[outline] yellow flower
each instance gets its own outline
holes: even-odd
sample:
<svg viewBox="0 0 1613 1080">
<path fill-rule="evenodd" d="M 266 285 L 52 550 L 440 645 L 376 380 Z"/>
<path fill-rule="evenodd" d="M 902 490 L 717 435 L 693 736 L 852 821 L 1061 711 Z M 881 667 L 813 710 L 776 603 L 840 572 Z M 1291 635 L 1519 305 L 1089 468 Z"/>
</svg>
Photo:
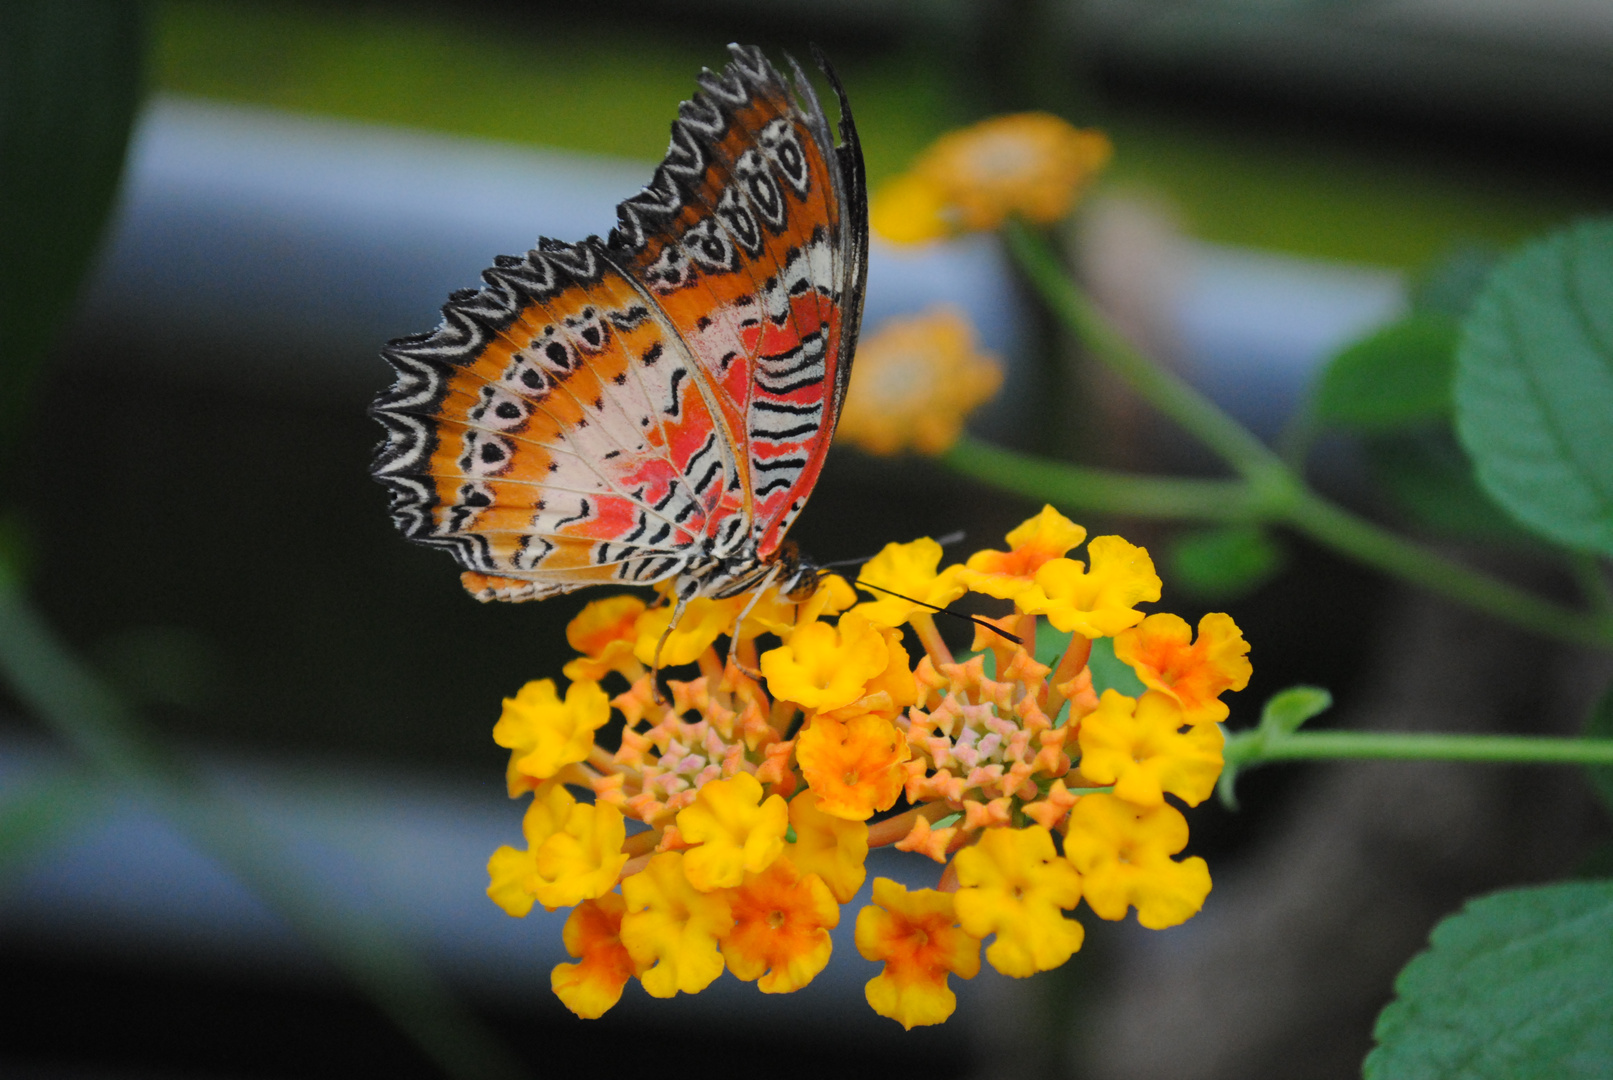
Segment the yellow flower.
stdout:
<svg viewBox="0 0 1613 1080">
<path fill-rule="evenodd" d="M 875 600 L 858 605 L 856 610 L 875 625 L 892 628 L 903 626 L 915 613 L 929 610 L 921 604 L 915 604 L 880 590 L 886 590 L 939 607 L 945 607 L 964 594 L 966 588 L 957 581 L 959 567 L 950 567 L 945 573 L 937 570 L 943 551 L 940 544 L 931 538 L 925 537 L 907 544 L 890 543 L 861 567 L 856 584 L 874 593 Z"/>
<path fill-rule="evenodd" d="M 821 878 L 839 903 L 849 902 L 861 886 L 866 876 L 865 861 L 868 851 L 868 827 L 864 822 L 845 819 L 829 815 L 819 808 L 817 796 L 810 789 L 796 796 L 789 804 L 789 821 L 796 834 L 796 841 L 786 846 L 785 854 L 802 874 L 815 874 Z"/>
<path fill-rule="evenodd" d="M 1088 638 L 1111 636 L 1139 623 L 1145 616 L 1134 608 L 1136 603 L 1158 601 L 1162 586 L 1146 550 L 1116 536 L 1095 537 L 1088 545 L 1091 570 L 1075 559 L 1058 558 L 1045 563 L 1035 574 L 1035 585 L 1019 595 L 1015 601 L 1025 613 L 1046 615 L 1052 625 L 1061 631 L 1079 633 Z"/>
<path fill-rule="evenodd" d="M 833 816 L 866 821 L 874 812 L 889 809 L 903 790 L 907 774 L 903 764 L 911 756 L 904 736 L 889 720 L 878 715 L 866 713 L 843 722 L 824 716 L 815 717 L 796 740 L 796 756 L 808 785 L 818 796 L 818 808 Z"/>
<path fill-rule="evenodd" d="M 529 887 L 538 902 L 550 909 L 571 905 L 606 894 L 614 887 L 619 874 L 628 857 L 621 849 L 626 837 L 624 817 L 619 809 L 608 804 L 579 804 L 572 806 L 562 827 L 550 833 L 539 843 L 528 841 L 534 857 L 533 874 Z"/>
<path fill-rule="evenodd" d="M 877 235 L 898 244 L 918 244 L 942 238 L 957 232 L 960 224 L 956 210 L 950 207 L 948 186 L 929 176 L 910 172 L 893 178 L 876 189 L 869 203 L 869 225 Z"/>
<path fill-rule="evenodd" d="M 1178 810 L 1167 804 L 1151 808 L 1135 806 L 1112 795 L 1097 794 L 1081 797 L 1070 814 L 1064 847 L 1066 857 L 1082 875 L 1085 899 L 1095 914 L 1107 920 L 1124 919 L 1128 906 L 1135 907 L 1139 924 L 1150 929 L 1163 929 L 1185 922 L 1200 909 L 1212 885 L 1205 860 L 1195 856 L 1177 863 L 1169 857 L 1185 848 L 1189 836 L 1186 820 Z"/>
<path fill-rule="evenodd" d="M 870 223 L 876 233 L 896 243 L 917 243 L 958 232 L 995 229 L 1012 213 L 1045 225 L 1062 219 L 1113 155 L 1108 137 L 1098 131 L 1077 129 L 1047 112 L 999 116 L 943 136 L 920 156 L 908 173 L 883 185 L 871 200 Z"/>
<path fill-rule="evenodd" d="M 735 924 L 720 945 L 729 970 L 742 981 L 756 980 L 762 993 L 791 993 L 805 986 L 827 965 L 832 949 L 829 930 L 839 923 L 839 908 L 824 882 L 815 874 L 801 874 L 787 859 L 779 859 L 759 874 L 747 874 L 744 883 L 728 893 Z"/>
<path fill-rule="evenodd" d="M 726 892 L 700 892 L 690 884 L 683 865 L 683 852 L 663 852 L 652 857 L 644 871 L 627 877 L 621 885 L 627 911 L 621 921 L 620 938 L 636 965 L 642 970 L 641 981 L 647 993 L 665 999 L 679 992 L 698 993 L 719 976 L 725 967 L 718 942 L 732 927 L 733 919 Z"/>
<path fill-rule="evenodd" d="M 659 646 L 661 667 L 676 667 L 694 662 L 722 635 L 731 631 L 748 598 L 744 595 L 721 600 L 699 597 L 689 601 L 678 622 L 662 645 L 662 637 L 672 619 L 674 605 L 668 603 L 642 611 L 636 622 L 635 658 L 644 665 L 654 664 Z"/>
<path fill-rule="evenodd" d="M 1010 551 L 984 550 L 970 556 L 959 578 L 968 589 L 1003 599 L 1014 599 L 1034 585 L 1036 573 L 1047 563 L 1063 556 L 1086 539 L 1086 529 L 1072 522 L 1048 504 L 1039 514 L 1018 526 L 1006 536 Z"/>
<path fill-rule="evenodd" d="M 551 972 L 551 987 L 566 1007 L 582 1019 L 597 1019 L 616 1004 L 628 979 L 639 971 L 620 938 L 621 922 L 626 909 L 624 899 L 613 891 L 584 902 L 572 911 L 562 931 L 564 945 L 569 955 L 579 959 L 580 963 L 560 963 Z"/>
<path fill-rule="evenodd" d="M 1082 775 L 1099 785 L 1113 784 L 1115 796 L 1144 807 L 1161 805 L 1166 790 L 1195 807 L 1212 793 L 1223 766 L 1222 749 L 1224 738 L 1215 724 L 1196 725 L 1181 733 L 1185 720 L 1177 701 L 1154 690 L 1135 700 L 1112 689 L 1104 691 L 1098 709 L 1081 721 L 1078 737 L 1081 753 L 1080 768 Z"/>
<path fill-rule="evenodd" d="M 1180 704 L 1185 722 L 1193 724 L 1213 724 L 1226 720 L 1229 709 L 1218 697 L 1222 692 L 1244 690 L 1253 671 L 1247 656 L 1249 645 L 1231 617 L 1223 613 L 1206 614 L 1199 622 L 1197 642 L 1186 622 L 1176 615 L 1163 613 L 1148 616 L 1138 626 L 1115 636 L 1115 656 L 1131 666 L 1145 685 L 1170 696 Z"/>
<path fill-rule="evenodd" d="M 582 655 L 566 664 L 562 670 L 569 680 L 600 681 L 609 672 L 617 672 L 630 679 L 634 661 L 635 623 L 647 606 L 638 597 L 624 594 L 590 602 L 567 626 L 567 642 Z"/>
<path fill-rule="evenodd" d="M 528 682 L 513 699 L 504 699 L 502 715 L 492 731 L 496 744 L 512 750 L 510 767 L 511 795 L 517 794 L 526 779 L 552 778 L 564 765 L 584 761 L 593 747 L 593 733 L 610 719 L 609 699 L 595 681 L 572 682 L 563 703 L 558 697 L 552 678 Z"/>
<path fill-rule="evenodd" d="M 1084 931 L 1079 922 L 1063 917 L 1063 909 L 1073 908 L 1081 898 L 1082 880 L 1071 865 L 1056 854 L 1050 831 L 1038 824 L 1021 829 L 987 828 L 977 845 L 960 850 L 954 858 L 960 888 L 956 897 L 956 909 L 961 928 L 977 939 L 994 933 L 997 939 L 987 948 L 986 957 L 1000 973 L 1020 978 L 1063 965 L 1082 944 Z"/>
<path fill-rule="evenodd" d="M 495 851 L 488 863 L 490 882 L 487 892 L 490 898 L 512 916 L 523 917 L 528 914 L 536 899 L 533 882 L 536 871 L 536 850 L 551 836 L 563 829 L 577 802 L 561 783 L 551 782 L 537 786 L 532 802 L 523 816 L 522 831 L 529 848 L 523 852 L 505 844 Z"/>
<path fill-rule="evenodd" d="M 784 799 L 776 794 L 763 799 L 763 787 L 751 774 L 742 772 L 730 778 L 710 782 L 701 787 L 694 804 L 678 812 L 676 822 L 683 839 L 698 845 L 687 852 L 683 866 L 691 884 L 698 890 L 707 891 L 740 885 L 746 872 L 755 873 L 764 869 L 782 852 L 788 824 L 788 811 Z"/>
<path fill-rule="evenodd" d="M 774 696 L 810 709 L 831 710 L 843 707 L 863 696 L 867 683 L 885 670 L 890 655 L 885 637 L 854 610 L 842 615 L 837 625 L 817 621 L 801 623 L 785 640 L 784 644 L 762 655 L 760 667 Z"/>
<path fill-rule="evenodd" d="M 915 317 L 891 319 L 860 343 L 847 397 L 838 428 L 840 438 L 876 455 L 891 455 L 910 448 L 929 455 L 941 454 L 958 439 L 966 414 L 995 395 L 1002 382 L 1002 366 L 996 358 L 977 350 L 973 328 L 964 315 L 954 309 L 941 307 Z"/>
<path fill-rule="evenodd" d="M 886 878 L 876 878 L 873 888 L 873 905 L 863 908 L 857 917 L 855 939 L 860 954 L 869 961 L 884 961 L 884 971 L 866 984 L 866 999 L 876 1012 L 899 1022 L 907 1029 L 944 1022 L 956 1008 L 956 996 L 947 983 L 949 974 L 971 979 L 979 970 L 979 941 L 957 926 L 953 896 L 927 888 L 910 892 L 903 885 Z"/>
</svg>

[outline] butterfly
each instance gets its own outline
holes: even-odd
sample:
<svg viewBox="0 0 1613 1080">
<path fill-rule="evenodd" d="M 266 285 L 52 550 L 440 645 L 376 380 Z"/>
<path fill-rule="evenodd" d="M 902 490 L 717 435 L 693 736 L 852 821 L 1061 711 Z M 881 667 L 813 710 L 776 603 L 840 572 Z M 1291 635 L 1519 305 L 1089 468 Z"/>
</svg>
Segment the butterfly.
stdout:
<svg viewBox="0 0 1613 1080">
<path fill-rule="evenodd" d="M 838 145 L 811 85 L 792 59 L 789 84 L 757 48 L 733 45 L 723 73 L 701 72 L 698 94 L 680 105 L 667 154 L 642 192 L 620 204 L 610 237 L 569 243 L 543 238 L 523 256 L 499 256 L 482 276 L 486 287 L 452 293 L 437 329 L 384 346 L 397 380 L 370 408 L 386 430 L 371 472 L 390 492 L 392 521 L 407 539 L 447 551 L 463 569 L 462 584 L 480 600 L 532 601 L 597 584 L 647 585 L 670 580 L 679 606 L 698 596 L 725 598 L 772 588 L 800 600 L 815 589 L 818 573 L 785 536 L 818 480 L 847 388 L 861 319 L 867 271 L 867 194 L 860 147 L 843 87 L 821 54 L 813 53 L 839 100 Z"/>
</svg>

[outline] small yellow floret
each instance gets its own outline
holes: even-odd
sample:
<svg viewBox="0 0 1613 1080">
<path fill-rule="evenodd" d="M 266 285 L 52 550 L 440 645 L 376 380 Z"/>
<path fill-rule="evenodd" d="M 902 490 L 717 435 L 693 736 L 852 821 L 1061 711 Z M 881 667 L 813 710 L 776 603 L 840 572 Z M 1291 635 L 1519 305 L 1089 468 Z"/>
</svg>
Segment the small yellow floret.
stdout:
<svg viewBox="0 0 1613 1080">
<path fill-rule="evenodd" d="M 1098 709 L 1081 721 L 1078 737 L 1081 752 L 1080 773 L 1098 785 L 1114 785 L 1115 796 L 1140 806 L 1159 806 L 1166 791 L 1195 807 L 1212 793 L 1223 766 L 1222 748 L 1224 739 L 1218 726 L 1204 723 L 1179 731 L 1186 721 L 1176 700 L 1158 691 L 1149 691 L 1137 700 L 1110 689 L 1103 693 Z"/>
<path fill-rule="evenodd" d="M 1083 943 L 1084 931 L 1079 922 L 1063 917 L 1063 910 L 1075 907 L 1081 897 L 1082 880 L 1071 865 L 1057 855 L 1050 832 L 1038 824 L 1021 829 L 987 828 L 977 845 L 960 850 L 954 858 L 960 887 L 955 905 L 961 927 L 977 939 L 994 933 L 997 939 L 986 950 L 986 959 L 1001 973 L 1019 978 L 1063 965 Z"/>
<path fill-rule="evenodd" d="M 1142 621 L 1144 614 L 1134 609 L 1137 603 L 1159 601 L 1162 586 L 1146 550 L 1117 536 L 1099 536 L 1088 544 L 1090 571 L 1079 561 L 1060 557 L 1044 564 L 1035 574 L 1035 585 L 1015 598 L 1018 607 L 1026 613 L 1046 615 L 1054 628 L 1092 638 L 1112 636 Z"/>
<path fill-rule="evenodd" d="M 505 844 L 495 851 L 488 863 L 490 882 L 487 892 L 490 898 L 512 916 L 523 917 L 528 914 L 535 901 L 536 851 L 547 839 L 562 830 L 577 802 L 560 782 L 537 784 L 532 802 L 523 816 L 522 829 L 528 848 L 523 852 Z"/>
<path fill-rule="evenodd" d="M 597 683 L 589 681 L 573 682 L 568 689 L 563 703 L 559 698 L 552 678 L 528 682 L 514 698 L 503 699 L 503 712 L 492 733 L 496 744 L 512 750 L 511 767 L 512 795 L 518 790 L 521 778 L 542 780 L 553 777 L 564 765 L 584 761 L 593 747 L 593 733 L 610 719 L 610 700 Z"/>
<path fill-rule="evenodd" d="M 624 816 L 617 807 L 607 804 L 579 804 L 572 805 L 562 827 L 552 832 L 539 843 L 533 843 L 533 877 L 529 887 L 539 903 L 550 909 L 574 905 L 584 900 L 600 897 L 612 889 L 628 857 L 621 849 L 626 837 Z"/>
<path fill-rule="evenodd" d="M 779 647 L 762 654 L 760 665 L 773 696 L 816 710 L 831 710 L 843 707 L 863 696 L 867 683 L 882 672 L 890 656 L 885 637 L 854 610 L 844 614 L 836 625 L 818 621 L 801 623 Z"/>
<path fill-rule="evenodd" d="M 930 610 L 922 604 L 944 607 L 963 595 L 965 587 L 957 581 L 958 566 L 950 567 L 942 573 L 937 569 L 943 554 L 941 545 L 931 538 L 925 537 L 909 543 L 890 543 L 863 565 L 858 575 L 857 584 L 871 592 L 875 599 L 860 605 L 855 609 L 876 626 L 891 628 L 903 626 L 915 613 Z M 914 603 L 880 590 L 887 590 L 924 603 Z"/>
<path fill-rule="evenodd" d="M 1005 599 L 1014 599 L 1034 585 L 1036 572 L 1048 562 L 1061 557 L 1087 539 L 1085 528 L 1069 520 L 1048 504 L 1038 515 L 1025 521 L 1006 536 L 1009 551 L 983 550 L 970 556 L 959 578 L 970 590 Z"/>
<path fill-rule="evenodd" d="M 890 720 L 876 714 L 867 713 L 842 721 L 823 716 L 815 717 L 796 740 L 796 756 L 808 785 L 817 794 L 819 808 L 832 816 L 866 821 L 873 813 L 891 808 L 902 791 L 908 774 L 903 765 L 911 756 L 905 737 Z"/>
<path fill-rule="evenodd" d="M 947 186 L 932 177 L 909 172 L 886 181 L 873 192 L 869 204 L 869 225 L 873 232 L 887 240 L 900 244 L 919 244 L 949 236 L 960 230 L 957 211 L 950 207 Z"/>
<path fill-rule="evenodd" d="M 1229 709 L 1218 697 L 1222 692 L 1244 690 L 1253 671 L 1247 656 L 1250 646 L 1231 617 L 1223 613 L 1208 613 L 1200 620 L 1196 642 L 1187 623 L 1176 615 L 1163 613 L 1149 616 L 1138 626 L 1115 636 L 1115 656 L 1130 665 L 1147 687 L 1168 694 L 1181 705 L 1185 722 L 1195 724 L 1213 724 L 1226 720 Z"/>
<path fill-rule="evenodd" d="M 763 787 L 751 774 L 742 772 L 730 778 L 707 783 L 700 789 L 694 804 L 678 812 L 675 822 L 684 840 L 698 845 L 685 854 L 684 869 L 692 886 L 707 891 L 740 885 L 746 872 L 756 873 L 766 868 L 783 850 L 788 824 L 788 808 L 783 798 L 776 794 L 763 799 Z"/>
<path fill-rule="evenodd" d="M 939 455 L 957 441 L 968 413 L 995 395 L 1003 379 L 1002 365 L 995 357 L 977 349 L 973 326 L 959 310 L 940 306 L 915 317 L 890 319 L 861 341 L 838 428 L 839 438 L 875 455 L 891 455 L 910 448 L 926 455 Z"/>
<path fill-rule="evenodd" d="M 729 970 L 742 981 L 756 981 L 762 993 L 791 993 L 808 984 L 828 964 L 832 947 L 829 931 L 839 923 L 839 908 L 824 882 L 815 874 L 800 874 L 788 859 L 779 859 L 760 874 L 747 874 L 744 883 L 728 893 L 735 926 L 722 941 L 721 948 Z"/>
<path fill-rule="evenodd" d="M 796 835 L 796 842 L 786 845 L 785 854 L 801 873 L 819 875 L 839 903 L 849 902 L 861 886 L 866 876 L 865 862 L 868 851 L 868 827 L 864 822 L 832 816 L 819 809 L 817 796 L 810 789 L 796 796 L 789 804 L 789 821 Z"/>
<path fill-rule="evenodd" d="M 626 903 L 618 893 L 608 893 L 582 903 L 568 917 L 563 930 L 563 942 L 569 955 L 579 959 L 580 963 L 560 963 L 551 972 L 551 987 L 568 1009 L 582 1019 L 597 1019 L 616 1004 L 628 979 L 637 973 L 637 967 L 620 939 L 620 929 Z"/>
<path fill-rule="evenodd" d="M 1212 885 L 1205 860 L 1195 856 L 1177 863 L 1169 857 L 1185 848 L 1189 836 L 1186 820 L 1178 810 L 1167 804 L 1151 808 L 1138 807 L 1112 795 L 1099 794 L 1082 797 L 1071 812 L 1064 845 L 1065 856 L 1082 875 L 1085 899 L 1095 914 L 1107 920 L 1124 919 L 1128 906 L 1136 908 L 1139 924 L 1152 929 L 1162 929 L 1180 924 L 1199 911 Z"/>
<path fill-rule="evenodd" d="M 725 968 L 718 941 L 732 928 L 733 919 L 726 892 L 700 892 L 688 882 L 681 852 L 666 852 L 653 856 L 644 870 L 623 880 L 622 889 L 627 911 L 621 922 L 620 939 L 641 971 L 641 981 L 648 994 L 666 999 L 678 992 L 697 993 L 710 984 Z"/>
<path fill-rule="evenodd" d="M 957 925 L 953 895 L 929 889 L 909 891 L 903 885 L 886 878 L 876 878 L 873 888 L 873 904 L 859 911 L 854 937 L 860 954 L 869 961 L 884 961 L 884 971 L 866 984 L 866 999 L 876 1012 L 899 1022 L 906 1028 L 943 1023 L 956 1008 L 956 995 L 947 984 L 949 974 L 971 979 L 979 970 L 979 941 Z"/>
</svg>

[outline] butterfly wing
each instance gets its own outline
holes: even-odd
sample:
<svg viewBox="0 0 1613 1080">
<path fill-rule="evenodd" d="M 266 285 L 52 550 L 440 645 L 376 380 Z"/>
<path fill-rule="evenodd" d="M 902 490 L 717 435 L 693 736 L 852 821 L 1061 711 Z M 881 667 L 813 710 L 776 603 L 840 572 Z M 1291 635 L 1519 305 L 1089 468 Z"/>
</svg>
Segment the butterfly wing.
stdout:
<svg viewBox="0 0 1613 1080">
<path fill-rule="evenodd" d="M 839 97 L 841 145 L 837 147 L 813 89 L 793 61 L 795 95 L 758 49 L 730 45 L 734 58 L 721 76 L 708 71 L 700 76 L 701 93 L 681 107 L 668 156 L 643 194 L 622 204 L 611 249 L 625 253 L 624 267 L 656 297 L 683 330 L 698 365 L 715 387 L 724 412 L 743 435 L 740 454 L 751 537 L 761 558 L 772 556 L 817 481 L 843 401 L 860 321 L 867 269 L 867 200 L 861 153 L 845 93 L 824 59 L 817 58 Z"/>
<path fill-rule="evenodd" d="M 547 240 L 523 257 L 500 257 L 483 276 L 487 287 L 451 296 L 435 332 L 391 342 L 384 351 L 399 377 L 371 410 L 388 430 L 371 471 L 391 490 L 393 522 L 412 540 L 448 550 L 465 569 L 464 584 L 481 599 L 534 599 L 600 582 L 656 582 L 750 542 L 770 555 L 817 476 L 837 414 L 860 308 L 866 238 L 860 167 L 848 174 L 804 77 L 796 77 L 806 108 L 799 108 L 760 51 L 734 47 L 735 59 L 721 77 L 705 73 L 702 93 L 682 106 L 668 155 L 644 193 L 619 207 L 620 225 L 607 245 L 593 238 L 576 245 Z M 782 376 L 790 334 L 817 366 Z M 764 417 L 797 416 L 785 438 Z M 847 243 L 846 218 L 864 222 Z M 816 385 L 793 386 L 816 371 Z"/>
</svg>

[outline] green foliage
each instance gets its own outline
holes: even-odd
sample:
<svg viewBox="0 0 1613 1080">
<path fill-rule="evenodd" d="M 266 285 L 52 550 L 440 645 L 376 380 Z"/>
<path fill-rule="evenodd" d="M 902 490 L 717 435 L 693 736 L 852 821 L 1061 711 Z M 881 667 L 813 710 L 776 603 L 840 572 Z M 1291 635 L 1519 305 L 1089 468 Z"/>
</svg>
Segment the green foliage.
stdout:
<svg viewBox="0 0 1613 1080">
<path fill-rule="evenodd" d="M 1613 882 L 1576 882 L 1502 892 L 1473 901 L 1433 930 L 1430 948 L 1411 962 L 1396 980 L 1397 999 L 1381 1013 L 1374 1032 L 1378 1044 L 1363 1064 L 1365 1080 L 1568 1080 L 1609 1076 L 1613 1068 Z"/>
<path fill-rule="evenodd" d="M 1587 719 L 1583 733 L 1587 738 L 1613 738 L 1613 688 L 1610 688 L 1593 709 Z M 1588 766 L 1586 770 L 1590 780 L 1609 811 L 1613 813 L 1613 766 Z"/>
<path fill-rule="evenodd" d="M 1134 697 L 1139 696 L 1147 690 L 1131 667 L 1115 656 L 1113 642 L 1111 638 L 1098 638 L 1093 641 L 1089 662 L 1095 691 L 1100 694 L 1107 689 L 1113 689 L 1123 694 Z"/>
<path fill-rule="evenodd" d="M 1187 531 L 1174 537 L 1166 552 L 1172 582 L 1199 599 L 1226 600 L 1252 591 L 1276 575 L 1284 565 L 1284 551 L 1268 530 L 1253 525 L 1235 525 Z"/>
<path fill-rule="evenodd" d="M 1382 435 L 1369 439 L 1364 451 L 1372 477 L 1402 515 L 1417 526 L 1439 534 L 1517 546 L 1539 546 L 1539 541 L 1496 505 L 1477 484 L 1472 465 L 1447 424 Z"/>
<path fill-rule="evenodd" d="M 1527 245 L 1497 268 L 1464 323 L 1454 391 L 1457 431 L 1485 491 L 1522 524 L 1543 536 L 1574 549 L 1613 554 L 1613 220 L 1585 222 Z"/>
<path fill-rule="evenodd" d="M 1284 690 L 1272 696 L 1263 707 L 1259 728 L 1268 735 L 1291 735 L 1303 724 L 1331 707 L 1333 701 L 1329 691 L 1319 687 L 1299 685 Z"/>
<path fill-rule="evenodd" d="M 1315 419 L 1322 424 L 1364 433 L 1381 432 L 1441 419 L 1449 414 L 1451 382 L 1459 333 L 1457 319 L 1441 311 L 1417 312 L 1372 333 L 1339 352 L 1324 369 L 1314 400 Z"/>
<path fill-rule="evenodd" d="M 70 312 L 86 269 L 95 253 L 116 192 L 131 124 L 139 101 L 144 9 L 126 0 L 9 0 L 0 6 L 0 445 L 15 436 L 43 357 Z"/>
</svg>

